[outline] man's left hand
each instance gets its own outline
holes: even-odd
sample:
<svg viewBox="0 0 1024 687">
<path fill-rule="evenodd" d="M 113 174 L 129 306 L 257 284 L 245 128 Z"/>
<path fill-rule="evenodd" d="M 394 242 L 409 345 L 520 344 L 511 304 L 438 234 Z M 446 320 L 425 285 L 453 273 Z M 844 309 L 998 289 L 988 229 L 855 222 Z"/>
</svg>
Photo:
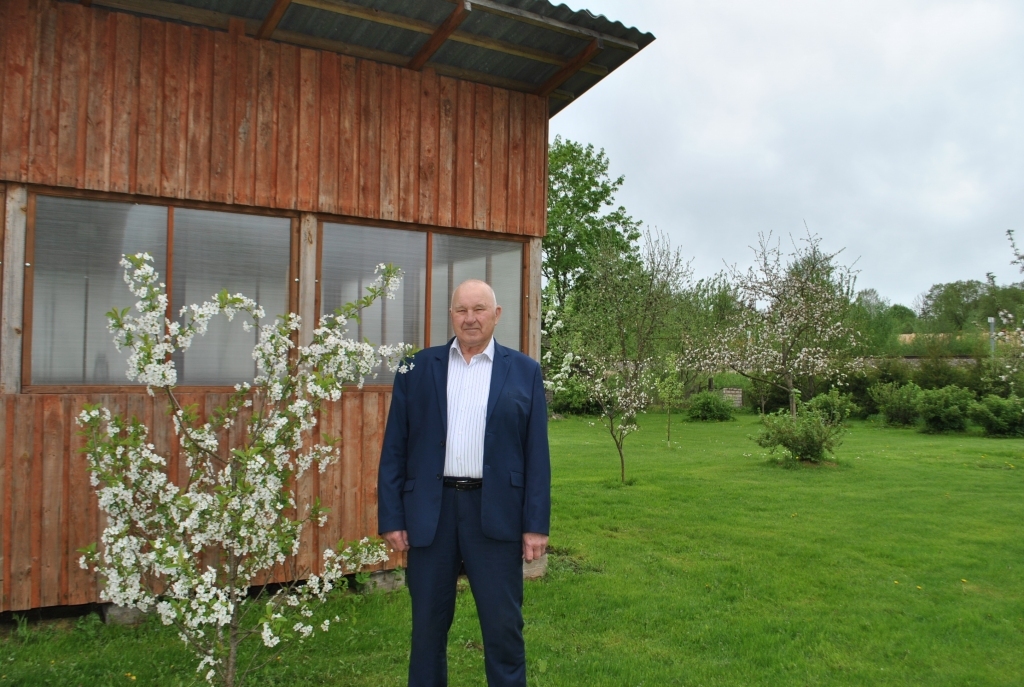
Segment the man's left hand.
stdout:
<svg viewBox="0 0 1024 687">
<path fill-rule="evenodd" d="M 528 563 L 540 558 L 545 554 L 549 538 L 548 535 L 533 533 L 523 533 L 523 559 Z"/>
</svg>

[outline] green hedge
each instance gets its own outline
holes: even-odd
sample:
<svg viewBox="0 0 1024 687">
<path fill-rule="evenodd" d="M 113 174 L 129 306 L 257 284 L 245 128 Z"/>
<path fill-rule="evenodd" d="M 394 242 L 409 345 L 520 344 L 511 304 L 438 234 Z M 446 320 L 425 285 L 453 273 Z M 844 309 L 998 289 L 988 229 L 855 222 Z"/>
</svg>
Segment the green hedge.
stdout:
<svg viewBox="0 0 1024 687">
<path fill-rule="evenodd" d="M 955 385 L 950 385 L 940 389 L 924 390 L 920 392 L 917 404 L 918 411 L 924 422 L 924 431 L 937 433 L 951 431 L 956 432 L 965 430 L 970 411 L 975 400 L 973 392 Z"/>
<path fill-rule="evenodd" d="M 898 426 L 910 426 L 915 424 L 920 417 L 917 402 L 922 389 L 913 383 L 901 384 L 897 382 L 875 384 L 868 391 L 870 397 L 875 404 L 887 424 Z"/>
<path fill-rule="evenodd" d="M 972 406 L 970 414 L 971 419 L 982 427 L 987 435 L 994 436 L 1024 436 L 1024 400 L 1014 395 L 1004 398 L 994 395 L 989 395 Z"/>
</svg>

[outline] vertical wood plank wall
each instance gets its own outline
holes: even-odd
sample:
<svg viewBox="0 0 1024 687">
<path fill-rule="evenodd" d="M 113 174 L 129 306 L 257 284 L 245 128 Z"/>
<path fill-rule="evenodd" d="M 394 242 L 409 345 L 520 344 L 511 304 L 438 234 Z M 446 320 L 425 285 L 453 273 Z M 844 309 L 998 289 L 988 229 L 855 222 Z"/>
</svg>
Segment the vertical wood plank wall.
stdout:
<svg viewBox="0 0 1024 687">
<path fill-rule="evenodd" d="M 547 99 L 482 85 L 310 49 L 50 0 L 0 0 L 0 180 L 72 188 L 335 214 L 541 237 L 545 232 Z"/>
<path fill-rule="evenodd" d="M 5 182 L 316 213 L 528 236 L 535 244 L 546 230 L 547 99 L 350 57 L 52 0 L 0 0 L 0 190 Z M 74 419 L 86 403 L 99 403 L 155 421 L 154 443 L 170 455 L 169 470 L 181 477 L 172 431 L 160 403 L 143 394 L 0 394 L 0 612 L 99 601 L 96 578 L 78 566 L 78 549 L 99 539 L 101 519 L 88 477 Z M 352 539 L 376 532 L 376 470 L 390 393 L 371 389 L 347 392 L 341 401 L 323 409 L 317 431 L 344 437 L 342 459 L 323 474 L 309 476 L 298 483 L 300 505 L 317 495 L 331 512 L 326 527 L 305 534 L 299 563 L 316 566 L 317 552 L 341 539 Z M 209 410 L 221 396 L 207 393 L 186 399 Z"/>
<path fill-rule="evenodd" d="M 99 540 L 101 525 L 96 497 L 90 482 L 75 419 L 86 404 L 101 403 L 116 413 L 132 414 L 151 423 L 153 444 L 167 458 L 171 476 L 180 483 L 185 474 L 165 402 L 142 394 L 29 394 L 0 396 L 0 532 L 2 544 L 0 563 L 0 612 L 52 606 L 85 604 L 100 601 L 95 575 L 80 568 L 78 549 Z M 330 513 L 323 528 L 306 527 L 298 567 L 316 570 L 319 552 L 343 539 L 348 541 L 376 533 L 376 467 L 390 400 L 390 390 L 350 390 L 338 402 L 323 407 L 317 431 L 344 438 L 341 459 L 321 474 L 314 469 L 298 483 L 296 500 L 300 507 L 318 496 Z M 201 414 L 227 401 L 227 394 L 192 394 L 181 401 L 198 404 Z M 393 559 L 386 566 L 404 565 L 404 559 Z"/>
</svg>

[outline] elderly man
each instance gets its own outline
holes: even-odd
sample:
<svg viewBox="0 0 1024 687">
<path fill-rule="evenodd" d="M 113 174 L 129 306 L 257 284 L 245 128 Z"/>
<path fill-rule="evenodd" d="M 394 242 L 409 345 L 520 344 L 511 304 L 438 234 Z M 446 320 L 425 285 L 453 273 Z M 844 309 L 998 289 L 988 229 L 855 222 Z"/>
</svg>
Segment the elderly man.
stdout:
<svg viewBox="0 0 1024 687">
<path fill-rule="evenodd" d="M 379 531 L 395 551 L 408 551 L 407 583 L 412 603 L 412 643 L 409 672 L 409 687 L 441 687 L 447 685 L 447 635 L 454 617 L 457 577 L 464 564 L 477 607 L 483 637 L 487 682 L 490 687 L 526 686 L 522 609 L 523 593 L 522 560 L 531 561 L 543 555 L 547 547 L 550 509 L 550 471 L 545 398 L 539 365 L 531 358 L 497 343 L 492 336 L 501 314 L 492 288 L 484 282 L 472 279 L 459 285 L 452 296 L 450 314 L 456 337 L 444 345 L 417 352 L 412 370 L 396 378 L 380 462 L 378 488 Z"/>
</svg>

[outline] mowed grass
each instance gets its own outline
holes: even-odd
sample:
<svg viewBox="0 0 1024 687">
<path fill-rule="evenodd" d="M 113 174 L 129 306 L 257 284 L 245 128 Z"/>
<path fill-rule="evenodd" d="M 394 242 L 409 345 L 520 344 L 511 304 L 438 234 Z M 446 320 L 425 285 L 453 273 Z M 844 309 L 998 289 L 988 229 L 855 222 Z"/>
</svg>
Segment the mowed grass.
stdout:
<svg viewBox="0 0 1024 687">
<path fill-rule="evenodd" d="M 723 424 L 673 423 L 673 448 L 665 447 L 664 415 L 641 418 L 642 431 L 626 440 L 629 486 L 618 484 L 618 455 L 600 423 L 574 418 L 552 422 L 553 488 L 552 554 L 549 576 L 526 586 L 525 618 L 531 685 L 1022 685 L 1024 677 L 1024 441 L 956 435 L 933 436 L 857 423 L 839 450 L 837 465 L 784 469 L 770 464 L 749 437 L 758 427 L 754 416 Z M 190 684 L 193 664 L 174 633 L 152 621 L 139 628 L 106 627 L 85 618 L 60 624 L 39 624 L 0 639 L 0 684 L 61 685 Z M 409 596 L 403 591 L 336 605 L 347 620 L 329 634 L 301 645 L 292 643 L 251 683 L 262 685 L 404 685 L 408 646 Z M 461 593 L 449 646 L 451 685 L 484 685 L 480 633 L 470 592 Z"/>
</svg>

